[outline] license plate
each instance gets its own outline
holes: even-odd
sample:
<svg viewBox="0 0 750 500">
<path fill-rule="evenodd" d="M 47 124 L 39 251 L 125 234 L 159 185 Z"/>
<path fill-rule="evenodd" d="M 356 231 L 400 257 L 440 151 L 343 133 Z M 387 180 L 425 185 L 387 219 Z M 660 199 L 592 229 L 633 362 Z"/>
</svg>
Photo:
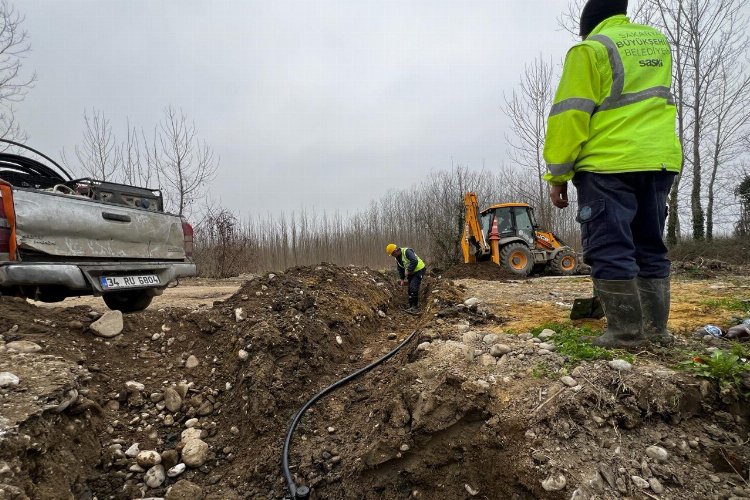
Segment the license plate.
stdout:
<svg viewBox="0 0 750 500">
<path fill-rule="evenodd" d="M 100 282 L 103 289 L 113 289 L 137 287 L 143 287 L 158 286 L 161 284 L 157 275 L 141 275 L 139 276 L 134 276 L 100 277 Z"/>
</svg>

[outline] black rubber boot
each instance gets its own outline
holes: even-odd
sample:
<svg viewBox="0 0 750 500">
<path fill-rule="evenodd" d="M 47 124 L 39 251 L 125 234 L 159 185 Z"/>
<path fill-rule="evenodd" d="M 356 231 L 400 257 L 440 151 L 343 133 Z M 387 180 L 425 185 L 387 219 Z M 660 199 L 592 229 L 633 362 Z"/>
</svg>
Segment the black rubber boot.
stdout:
<svg viewBox="0 0 750 500">
<path fill-rule="evenodd" d="M 674 343 L 674 337 L 667 331 L 667 323 L 669 315 L 670 305 L 670 278 L 655 279 L 637 278 L 637 286 L 640 299 L 643 318 L 642 326 L 644 337 L 649 341 L 658 345 L 667 346 Z"/>
<path fill-rule="evenodd" d="M 642 346 L 645 342 L 642 329 L 642 310 L 636 280 L 602 280 L 594 279 L 594 283 L 597 294 L 602 304 L 607 320 L 607 329 L 603 335 L 592 339 L 592 344 L 607 348 L 632 348 Z"/>
</svg>

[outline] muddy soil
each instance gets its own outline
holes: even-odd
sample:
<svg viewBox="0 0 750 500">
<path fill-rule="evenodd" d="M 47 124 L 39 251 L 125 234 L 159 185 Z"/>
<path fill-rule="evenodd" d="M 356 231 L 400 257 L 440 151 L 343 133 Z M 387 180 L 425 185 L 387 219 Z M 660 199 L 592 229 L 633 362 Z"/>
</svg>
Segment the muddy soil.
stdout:
<svg viewBox="0 0 750 500">
<path fill-rule="evenodd" d="M 13 372 L 20 382 L 0 387 L 0 498 L 283 498 L 287 491 L 279 469 L 284 436 L 293 414 L 317 391 L 390 351 L 414 330 L 419 330 L 413 341 L 392 359 L 320 402 L 307 413 L 293 439 L 290 460 L 295 482 L 313 487 L 313 498 L 648 498 L 750 498 L 747 400 L 673 368 L 684 353 L 712 347 L 684 336 L 676 349 L 637 353 L 630 366 L 614 369 L 605 360 L 572 364 L 555 350 L 554 334 L 543 340 L 526 333 L 543 322 L 564 319 L 569 301 L 591 289 L 588 280 L 559 278 L 508 282 L 429 278 L 424 282 L 422 317 L 407 316 L 400 309 L 406 299 L 394 276 L 360 268 L 323 265 L 256 277 L 209 307 L 171 307 L 167 301 L 142 313 L 125 315 L 123 333 L 111 338 L 96 337 L 89 328 L 104 306 L 39 307 L 17 299 L 0 298 L 0 372 Z M 740 282 L 678 282 L 677 321 L 700 323 L 711 314 L 731 314 L 706 300 L 746 293 Z M 16 341 L 34 342 L 38 352 L 19 353 Z"/>
</svg>

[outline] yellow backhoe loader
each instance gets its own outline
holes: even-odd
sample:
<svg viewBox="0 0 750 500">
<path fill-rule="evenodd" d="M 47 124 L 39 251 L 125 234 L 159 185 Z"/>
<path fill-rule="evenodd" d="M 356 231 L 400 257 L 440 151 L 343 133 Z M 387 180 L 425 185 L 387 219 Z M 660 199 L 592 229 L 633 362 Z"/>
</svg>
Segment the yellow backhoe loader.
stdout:
<svg viewBox="0 0 750 500">
<path fill-rule="evenodd" d="M 465 209 L 465 228 L 462 246 L 464 260 L 467 264 L 490 260 L 519 276 L 528 276 L 534 269 L 561 275 L 573 275 L 579 266 L 579 255 L 551 232 L 540 230 L 534 217 L 533 208 L 525 203 L 505 203 L 494 205 L 480 212 L 475 192 L 467 192 L 464 197 Z"/>
</svg>

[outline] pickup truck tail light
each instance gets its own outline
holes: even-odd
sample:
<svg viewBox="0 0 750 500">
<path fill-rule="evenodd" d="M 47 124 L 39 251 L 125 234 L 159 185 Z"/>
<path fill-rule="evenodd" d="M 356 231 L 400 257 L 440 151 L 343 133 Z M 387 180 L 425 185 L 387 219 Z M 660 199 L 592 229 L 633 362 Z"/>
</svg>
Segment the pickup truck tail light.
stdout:
<svg viewBox="0 0 750 500">
<path fill-rule="evenodd" d="M 13 239 L 13 231 L 14 215 L 12 201 L 12 193 L 9 185 L 0 185 L 0 254 L 7 254 L 2 260 L 10 258 L 12 260 L 15 250 L 15 245 Z"/>
<path fill-rule="evenodd" d="M 183 220 L 182 223 L 182 227 L 184 239 L 184 247 L 186 256 L 192 258 L 193 254 L 193 233 L 194 235 L 193 227 L 187 221 Z"/>
</svg>

